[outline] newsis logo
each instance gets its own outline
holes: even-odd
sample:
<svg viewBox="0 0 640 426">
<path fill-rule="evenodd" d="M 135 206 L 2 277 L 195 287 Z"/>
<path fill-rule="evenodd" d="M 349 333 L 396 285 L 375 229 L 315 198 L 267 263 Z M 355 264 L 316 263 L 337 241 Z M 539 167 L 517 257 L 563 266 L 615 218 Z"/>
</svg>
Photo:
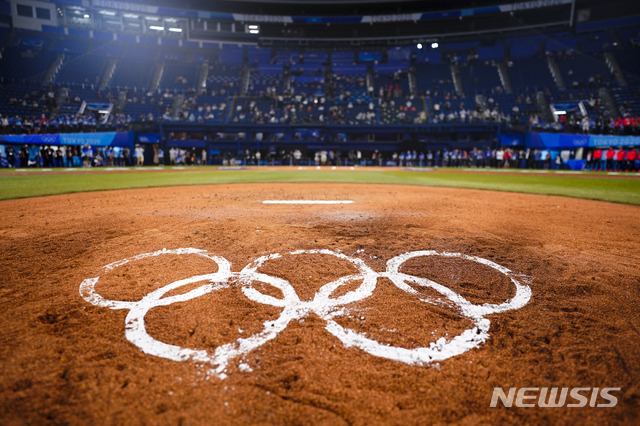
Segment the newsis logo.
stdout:
<svg viewBox="0 0 640 426">
<path fill-rule="evenodd" d="M 490 407 L 494 408 L 498 406 L 499 402 L 505 407 L 539 407 L 546 408 L 569 407 L 591 407 L 606 408 L 615 407 L 619 399 L 611 393 L 615 392 L 619 392 L 621 388 L 606 387 L 602 388 L 579 387 L 569 388 L 565 387 L 561 388 L 555 387 L 527 387 L 518 389 L 514 387 L 509 388 L 507 393 L 502 388 L 496 387 L 493 391 Z"/>
</svg>

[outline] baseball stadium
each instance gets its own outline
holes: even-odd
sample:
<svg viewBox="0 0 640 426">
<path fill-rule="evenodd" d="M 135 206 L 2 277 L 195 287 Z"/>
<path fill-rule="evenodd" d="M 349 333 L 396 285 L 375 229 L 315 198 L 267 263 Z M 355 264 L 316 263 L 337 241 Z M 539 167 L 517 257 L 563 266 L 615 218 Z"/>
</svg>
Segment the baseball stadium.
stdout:
<svg viewBox="0 0 640 426">
<path fill-rule="evenodd" d="M 308 0 L 0 0 L 0 325 L 0 425 L 225 425 L 574 424 L 635 425 L 640 417 L 640 2 L 627 0 Z"/>
</svg>

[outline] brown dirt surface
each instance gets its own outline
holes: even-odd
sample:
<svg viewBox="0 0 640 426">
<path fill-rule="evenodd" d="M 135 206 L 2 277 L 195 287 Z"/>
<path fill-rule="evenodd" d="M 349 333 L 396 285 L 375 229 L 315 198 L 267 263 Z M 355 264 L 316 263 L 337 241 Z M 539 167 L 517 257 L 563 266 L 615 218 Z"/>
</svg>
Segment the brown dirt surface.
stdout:
<svg viewBox="0 0 640 426">
<path fill-rule="evenodd" d="M 483 423 L 635 423 L 640 416 L 640 280 L 639 207 L 556 197 L 455 189 L 381 185 L 321 184 L 255 184 L 160 188 L 65 195 L 1 202 L 0 262 L 0 424 L 376 424 Z M 310 301 L 326 283 L 358 272 L 352 262 L 325 254 L 289 254 L 297 250 L 329 249 L 363 261 L 373 270 L 383 274 L 388 260 L 411 251 L 432 250 L 478 256 L 510 269 L 531 286 L 532 298 L 523 308 L 485 316 L 491 321 L 487 343 L 461 354 L 430 365 L 411 365 L 375 356 L 357 348 L 346 346 L 326 329 L 327 321 L 314 313 L 293 320 L 273 340 L 229 362 L 225 380 L 210 373 L 210 366 L 190 361 L 180 362 L 146 354 L 124 336 L 128 310 L 94 306 L 79 295 L 82 280 L 102 275 L 95 289 L 106 299 L 134 302 L 175 281 L 219 271 L 216 262 L 194 254 L 167 254 L 139 259 L 105 272 L 103 266 L 141 254 L 184 247 L 202 249 L 228 260 L 236 274 L 263 255 L 283 254 L 264 263 L 256 272 L 288 280 L 302 302 Z M 244 282 L 234 274 L 225 287 L 186 301 L 154 307 L 145 317 L 146 331 L 159 341 L 212 354 L 218 347 L 263 331 L 266 322 L 278 320 L 284 308 L 257 303 L 244 294 L 248 288 L 282 301 L 283 291 L 266 282 Z M 381 343 L 411 349 L 455 336 L 474 325 L 450 303 L 428 303 L 420 299 L 443 299 L 439 292 L 410 282 L 417 295 L 398 289 L 388 277 L 378 277 L 372 296 L 347 304 L 334 321 Z M 475 304 L 500 303 L 514 296 L 515 288 L 503 274 L 471 260 L 433 256 L 409 259 L 399 272 L 430 279 L 456 292 Z M 494 387 L 575 387 L 620 387 L 614 408 L 493 408 L 489 406 Z M 264 199 L 354 200 L 352 205 L 264 205 Z M 162 296 L 173 297 L 203 288 L 206 280 L 189 283 Z M 355 278 L 333 291 L 332 299 L 356 290 L 363 281 Z"/>
</svg>

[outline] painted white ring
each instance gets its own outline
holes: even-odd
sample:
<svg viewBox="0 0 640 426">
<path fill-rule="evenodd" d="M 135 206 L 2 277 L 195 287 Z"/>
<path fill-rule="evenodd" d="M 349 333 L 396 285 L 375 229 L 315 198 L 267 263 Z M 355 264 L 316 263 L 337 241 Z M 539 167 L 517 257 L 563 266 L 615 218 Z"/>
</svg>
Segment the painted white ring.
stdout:
<svg viewBox="0 0 640 426">
<path fill-rule="evenodd" d="M 216 290 L 231 287 L 228 283 L 229 278 L 237 274 L 225 274 L 216 273 L 197 276 L 174 282 L 147 295 L 131 309 L 125 320 L 125 334 L 127 339 L 145 353 L 155 356 L 176 361 L 191 361 L 211 364 L 214 368 L 213 372 L 222 378 L 226 377 L 225 371 L 229 361 L 238 356 L 249 352 L 261 346 L 268 341 L 276 337 L 279 332 L 285 329 L 291 319 L 281 318 L 275 321 L 266 321 L 264 330 L 247 338 L 240 338 L 233 342 L 219 346 L 212 355 L 204 350 L 190 349 L 164 343 L 154 338 L 147 333 L 145 325 L 145 316 L 152 308 L 169 305 L 176 302 L 188 301 Z M 211 283 L 196 288 L 186 293 L 170 297 L 162 297 L 168 292 L 183 286 L 208 279 Z"/>
<path fill-rule="evenodd" d="M 360 273 L 342 277 L 321 287 L 311 302 L 301 302 L 294 289 L 287 280 L 259 273 L 257 269 L 269 260 L 283 257 L 279 254 L 263 256 L 248 265 L 239 273 L 230 272 L 230 262 L 221 257 L 210 255 L 206 251 L 190 248 L 183 248 L 142 254 L 109 264 L 103 268 L 106 272 L 133 261 L 165 254 L 195 254 L 216 261 L 219 272 L 178 280 L 148 294 L 137 302 L 109 300 L 98 294 L 95 288 L 100 276 L 84 280 L 80 286 L 80 294 L 88 303 L 113 309 L 129 309 L 125 325 L 125 336 L 144 353 L 177 361 L 189 360 L 211 364 L 215 367 L 214 373 L 224 379 L 226 366 L 231 359 L 247 353 L 261 346 L 284 330 L 291 320 L 303 318 L 312 311 L 327 321 L 326 330 L 342 341 L 346 347 L 357 347 L 372 355 L 412 364 L 423 364 L 455 356 L 480 345 L 488 339 L 489 321 L 484 315 L 520 308 L 528 302 L 531 296 L 531 288 L 518 282 L 510 270 L 485 259 L 461 254 L 431 251 L 414 251 L 397 256 L 387 262 L 387 271 L 377 274 L 361 260 L 328 250 L 298 250 L 287 254 L 325 254 L 347 260 L 358 268 Z M 384 345 L 353 330 L 342 327 L 333 319 L 344 312 L 336 307 L 363 300 L 372 295 L 379 277 L 387 277 L 400 289 L 411 294 L 418 293 L 405 282 L 412 282 L 435 289 L 460 308 L 462 315 L 472 320 L 475 325 L 449 341 L 442 338 L 428 347 L 409 349 Z M 206 351 L 183 348 L 158 341 L 149 335 L 146 331 L 144 318 L 150 309 L 190 300 L 220 289 L 229 287 L 228 280 L 235 276 L 239 277 L 244 295 L 257 303 L 285 308 L 277 320 L 265 322 L 263 331 L 252 336 L 218 347 L 212 356 Z M 420 256 L 433 256 L 456 257 L 487 265 L 509 277 L 516 287 L 516 296 L 500 305 L 475 305 L 446 287 L 427 279 L 400 273 L 399 268 L 406 260 Z M 250 285 L 255 281 L 262 281 L 282 290 L 284 298 L 280 299 L 263 294 Z M 335 290 L 351 281 L 360 279 L 364 280 L 358 288 L 334 299 L 329 298 Z M 164 298 L 165 294 L 180 287 L 201 281 L 210 282 L 182 294 Z M 420 299 L 427 302 L 434 303 L 430 300 Z"/>
<path fill-rule="evenodd" d="M 301 303 L 291 284 L 287 281 L 279 278 L 257 273 L 256 269 L 269 260 L 281 257 L 277 254 L 261 257 L 243 269 L 239 276 L 243 286 L 243 290 L 249 299 L 261 303 L 285 308 L 278 319 L 274 321 L 267 321 L 262 332 L 218 347 L 213 355 L 203 350 L 197 350 L 166 344 L 155 339 L 147 333 L 144 319 L 150 309 L 192 299 L 216 290 L 228 287 L 224 285 L 203 285 L 184 294 L 167 298 L 162 297 L 168 292 L 188 284 L 204 280 L 208 280 L 216 283 L 227 280 L 234 273 L 222 274 L 217 273 L 192 277 L 172 283 L 147 295 L 131 309 L 125 320 L 125 334 L 127 339 L 147 354 L 177 361 L 185 361 L 190 360 L 209 364 L 215 367 L 214 372 L 221 377 L 225 377 L 225 370 L 230 360 L 240 355 L 248 353 L 276 337 L 293 320 L 306 316 L 308 310 L 300 309 Z M 349 260 L 363 271 L 363 284 L 358 288 L 366 291 L 364 298 L 373 293 L 378 275 L 358 259 L 351 259 L 344 255 L 327 250 L 294 251 L 289 254 L 327 254 Z M 323 302 L 331 300 L 327 297 L 336 289 L 350 280 L 361 278 L 355 274 L 335 281 L 322 287 L 315 297 L 327 294 L 326 300 L 321 298 L 316 304 L 320 306 L 312 310 L 324 313 L 336 304 L 347 303 L 353 299 L 353 292 L 347 293 L 326 306 Z M 285 295 L 284 299 L 278 299 L 262 294 L 248 285 L 255 280 L 267 282 L 281 289 Z"/>
<path fill-rule="evenodd" d="M 343 343 L 347 347 L 356 347 L 372 355 L 410 364 L 426 364 L 436 361 L 440 361 L 461 354 L 482 344 L 489 338 L 490 321 L 484 315 L 520 308 L 528 302 L 531 296 L 531 291 L 529 287 L 521 284 L 513 277 L 511 271 L 495 263 L 482 258 L 455 253 L 428 251 L 414 251 L 397 256 L 387 262 L 387 271 L 380 275 L 387 277 L 401 290 L 414 295 L 418 293 L 404 282 L 409 281 L 432 288 L 440 293 L 460 308 L 462 315 L 473 321 L 474 327 L 464 331 L 459 335 L 448 341 L 442 338 L 427 347 L 421 347 L 410 349 L 383 344 L 367 337 L 362 333 L 343 327 L 334 320 L 334 316 L 325 318 L 327 322 L 326 329 Z M 463 297 L 446 287 L 427 279 L 399 273 L 399 268 L 406 260 L 422 256 L 432 256 L 455 257 L 474 261 L 492 267 L 507 276 L 516 286 L 516 296 L 501 305 L 486 304 L 481 306 L 472 304 Z"/>
<path fill-rule="evenodd" d="M 88 302 L 96 306 L 105 307 L 112 309 L 132 309 L 136 306 L 138 302 L 113 300 L 105 298 L 97 292 L 96 287 L 99 280 L 104 274 L 114 269 L 134 261 L 140 260 L 151 257 L 155 257 L 166 254 L 173 254 L 177 255 L 188 254 L 194 254 L 212 260 L 217 263 L 219 269 L 216 274 L 223 274 L 227 277 L 231 275 L 230 268 L 230 263 L 224 258 L 209 254 L 207 251 L 193 248 L 181 248 L 172 250 L 164 249 L 154 252 L 145 253 L 127 258 L 119 261 L 113 262 L 103 267 L 103 274 L 92 278 L 86 279 L 80 284 L 79 291 L 80 295 Z"/>
<path fill-rule="evenodd" d="M 471 256 L 459 253 L 441 252 L 431 251 L 416 251 L 402 254 L 390 259 L 387 263 L 387 270 L 385 275 L 389 277 L 397 287 L 407 292 L 407 287 L 402 280 L 410 280 L 420 285 L 430 287 L 438 291 L 461 308 L 465 316 L 483 316 L 514 309 L 518 309 L 527 304 L 531 297 L 531 290 L 529 286 L 521 284 L 514 276 L 513 272 L 507 268 L 489 260 L 475 256 Z M 498 305 L 486 303 L 482 305 L 477 305 L 470 302 L 460 295 L 443 286 L 436 283 L 430 280 L 401 273 L 399 271 L 400 266 L 410 259 L 424 256 L 437 256 L 451 258 L 458 258 L 471 261 L 482 264 L 496 270 L 509 278 L 516 288 L 516 293 L 514 297 Z"/>
<path fill-rule="evenodd" d="M 131 308 L 125 320 L 125 337 L 144 353 L 176 361 L 185 361 L 190 360 L 215 364 L 215 360 L 206 351 L 184 348 L 159 341 L 147 333 L 145 323 L 145 316 L 151 309 L 161 306 L 167 306 L 173 303 L 190 300 L 223 288 L 228 288 L 228 285 L 215 285 L 227 281 L 230 276 L 217 273 L 192 277 L 174 282 L 151 293 L 146 296 Z M 206 280 L 210 283 L 198 287 L 186 293 L 166 298 L 161 298 L 164 294 L 184 286 Z"/>
<path fill-rule="evenodd" d="M 366 298 L 373 294 L 379 275 L 369 267 L 360 259 L 352 257 L 326 249 L 318 249 L 316 250 L 299 250 L 288 253 L 288 255 L 315 254 L 329 255 L 348 261 L 358 269 L 359 273 L 343 277 L 322 286 L 317 292 L 312 302 L 304 305 L 322 315 L 336 307 Z M 243 286 L 243 291 L 246 297 L 258 303 L 281 307 L 292 307 L 302 303 L 292 285 L 286 280 L 257 272 L 260 267 L 270 260 L 280 258 L 284 255 L 276 254 L 260 257 L 245 267 L 240 273 L 240 281 Z M 256 281 L 268 283 L 282 291 L 283 295 L 282 300 L 262 293 L 250 285 Z M 356 289 L 334 299 L 329 297 L 333 292 L 350 281 L 363 279 L 362 284 Z"/>
<path fill-rule="evenodd" d="M 136 302 L 109 300 L 98 294 L 95 288 L 100 276 L 83 281 L 80 287 L 80 293 L 83 298 L 90 303 L 112 309 L 128 309 L 129 312 L 125 320 L 125 337 L 144 353 L 155 356 L 176 361 L 185 361 L 189 360 L 211 364 L 217 367 L 216 371 L 220 375 L 226 366 L 226 358 L 218 354 L 211 356 L 206 351 L 184 348 L 159 341 L 147 333 L 144 319 L 147 313 L 153 308 L 190 300 L 220 289 L 229 287 L 228 281 L 234 274 L 230 270 L 231 265 L 228 260 L 218 256 L 211 255 L 207 251 L 191 248 L 182 248 L 173 250 L 164 249 L 156 252 L 146 253 L 115 262 L 103 267 L 105 273 L 136 260 L 168 254 L 194 254 L 215 261 L 219 270 L 215 273 L 200 275 L 176 281 L 155 290 Z M 184 286 L 202 281 L 208 282 L 185 293 L 163 298 L 165 294 Z"/>
<path fill-rule="evenodd" d="M 328 319 L 325 329 L 341 341 L 345 347 L 356 347 L 371 355 L 412 365 L 422 365 L 437 361 L 441 361 L 459 355 L 484 343 L 488 338 L 489 320 L 482 318 L 473 319 L 474 327 L 466 330 L 451 340 L 447 341 L 443 338 L 431 343 L 430 347 L 421 347 L 410 349 L 383 344 L 375 340 L 369 338 L 364 334 L 342 326 L 332 319 Z"/>
</svg>

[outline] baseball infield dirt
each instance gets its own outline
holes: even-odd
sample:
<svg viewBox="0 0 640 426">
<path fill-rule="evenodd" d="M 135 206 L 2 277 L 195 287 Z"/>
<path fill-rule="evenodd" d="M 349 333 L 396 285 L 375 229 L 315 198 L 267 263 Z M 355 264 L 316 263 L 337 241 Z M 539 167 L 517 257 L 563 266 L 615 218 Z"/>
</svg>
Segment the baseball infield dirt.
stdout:
<svg viewBox="0 0 640 426">
<path fill-rule="evenodd" d="M 0 227 L 2 326 L 0 332 L 0 424 L 370 424 L 590 422 L 634 423 L 640 415 L 640 256 L 638 207 L 556 197 L 466 190 L 401 186 L 332 184 L 254 184 L 143 189 L 79 194 L 0 202 L 4 218 Z M 618 388 L 615 407 L 597 407 L 607 401 L 597 396 L 584 407 L 489 407 L 494 388 Z M 351 204 L 263 204 L 265 200 L 341 200 Z"/>
</svg>

